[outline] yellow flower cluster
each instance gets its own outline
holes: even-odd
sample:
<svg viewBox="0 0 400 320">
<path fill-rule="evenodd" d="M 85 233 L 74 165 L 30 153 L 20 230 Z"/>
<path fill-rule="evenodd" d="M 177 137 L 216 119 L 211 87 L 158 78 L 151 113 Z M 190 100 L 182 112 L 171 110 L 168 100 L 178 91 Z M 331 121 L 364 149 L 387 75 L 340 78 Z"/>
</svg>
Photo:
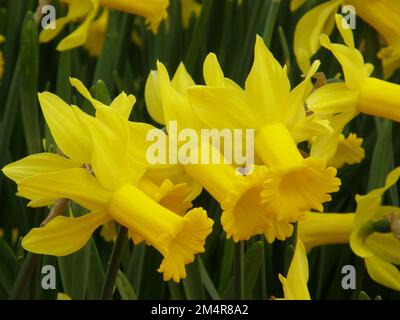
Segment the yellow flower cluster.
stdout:
<svg viewBox="0 0 400 320">
<path fill-rule="evenodd" d="M 398 181 L 400 167 L 389 174 L 384 187 L 356 197 L 357 209 L 355 213 L 323 213 L 325 203 L 331 201 L 331 194 L 339 190 L 341 182 L 337 175 L 337 168 L 361 162 L 365 155 L 362 146 L 363 140 L 352 133 L 344 135 L 344 127 L 360 113 L 400 121 L 400 86 L 371 76 L 374 67 L 364 62 L 363 54 L 355 47 L 353 35 L 342 16 L 334 14 L 340 5 L 350 3 L 358 8 L 363 19 L 381 31 L 389 45 L 381 53 L 387 77 L 399 66 L 397 43 L 391 41 L 397 29 L 390 25 L 380 28 L 383 22 L 374 15 L 367 2 L 354 0 L 331 0 L 309 11 L 299 22 L 294 41 L 296 57 L 305 77 L 297 86 L 291 87 L 286 66 L 281 66 L 260 37 L 256 37 L 253 64 L 243 87 L 225 76 L 215 54 L 209 53 L 203 64 L 204 85 L 196 84 L 182 63 L 171 78 L 163 63 L 157 61 L 157 68 L 148 75 L 145 90 L 145 101 L 150 116 L 166 130 L 159 129 L 148 124 L 129 120 L 136 98 L 123 92 L 108 105 L 96 100 L 79 79 L 70 78 L 70 83 L 95 109 L 94 117 L 49 92 L 39 93 L 38 97 L 44 117 L 60 152 L 34 154 L 6 166 L 2 170 L 5 175 L 17 183 L 19 196 L 29 199 L 31 207 L 51 206 L 60 198 L 68 199 L 88 210 L 84 215 L 55 216 L 43 226 L 31 230 L 22 240 L 22 246 L 30 252 L 59 256 L 68 255 L 82 248 L 98 227 L 103 226 L 102 235 L 111 241 L 114 237 L 115 222 L 128 229 L 134 244 L 144 242 L 158 251 L 163 257 L 159 269 L 165 280 L 181 281 L 186 275 L 185 266 L 194 261 L 195 255 L 204 252 L 206 239 L 212 231 L 213 221 L 202 208 L 192 208 L 192 203 L 204 189 L 221 205 L 222 213 L 219 219 L 227 237 L 236 242 L 247 240 L 256 235 L 261 235 L 270 243 L 276 240 L 285 240 L 293 235 L 294 223 L 298 223 L 298 235 L 293 259 L 286 277 L 279 275 L 286 299 L 309 299 L 307 250 L 320 245 L 335 243 L 349 243 L 354 253 L 363 258 L 371 278 L 383 285 L 400 291 L 400 271 L 394 266 L 400 264 L 400 243 L 394 229 L 384 233 L 377 233 L 374 225 L 391 216 L 395 221 L 400 214 L 400 208 L 381 205 L 383 193 Z M 164 136 L 172 135 L 171 122 L 176 122 L 179 129 L 191 128 L 200 134 L 202 129 L 254 129 L 255 165 L 245 174 L 238 174 L 242 166 L 234 162 L 207 163 L 149 164 L 146 154 L 150 144 L 146 136 L 151 129 Z M 40 41 L 46 42 L 56 37 L 65 25 L 78 19 L 84 22 L 58 44 L 58 50 L 66 50 L 84 45 L 93 56 L 99 54 L 110 8 L 144 16 L 154 33 L 166 15 L 169 0 L 64 0 L 68 5 L 67 17 L 57 19 L 58 29 L 41 31 Z M 331 52 L 343 68 L 344 81 L 325 84 L 315 89 L 312 80 L 320 65 L 319 61 L 309 62 L 321 45 Z M 200 8 L 197 2 L 181 1 L 189 9 L 182 14 L 184 25 L 188 25 L 192 14 L 199 14 Z M 332 43 L 328 36 L 335 22 L 345 44 Z M 225 154 L 211 145 L 199 145 L 197 152 L 209 147 L 223 158 Z M 379 1 L 383 11 L 388 9 L 392 1 Z M 292 1 L 292 8 L 296 9 L 306 1 Z M 396 1 L 394 12 L 400 14 Z M 0 54 L 0 76 L 3 71 Z"/>
</svg>

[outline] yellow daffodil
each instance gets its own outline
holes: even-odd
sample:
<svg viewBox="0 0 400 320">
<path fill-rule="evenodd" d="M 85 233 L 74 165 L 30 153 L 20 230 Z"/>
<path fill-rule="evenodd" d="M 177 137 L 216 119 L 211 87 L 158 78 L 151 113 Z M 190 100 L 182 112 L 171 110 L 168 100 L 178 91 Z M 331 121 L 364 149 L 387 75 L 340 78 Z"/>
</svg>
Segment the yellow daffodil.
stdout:
<svg viewBox="0 0 400 320">
<path fill-rule="evenodd" d="M 0 53 L 0 81 L 2 77 L 4 72 L 4 63 L 3 54 L 1 50 Z M 0 35 L 0 44 L 4 42 L 5 40 L 4 36 Z"/>
<path fill-rule="evenodd" d="M 330 83 L 323 86 L 314 91 L 307 100 L 307 106 L 315 115 L 318 119 L 328 119 L 333 129 L 333 134 L 329 133 L 319 135 L 313 144 L 311 154 L 315 156 L 324 156 L 330 159 L 336 151 L 340 135 L 344 128 L 354 117 L 360 113 L 382 117 L 400 122 L 400 86 L 395 84 L 371 77 L 373 66 L 370 64 L 365 64 L 362 54 L 354 47 L 354 39 L 351 30 L 343 26 L 346 22 L 342 16 L 336 14 L 336 24 L 344 40 L 345 44 L 332 44 L 326 35 L 321 35 L 321 42 L 323 46 L 330 50 L 342 66 L 345 78 L 345 82 Z"/>
<path fill-rule="evenodd" d="M 301 70 L 306 73 L 310 65 L 310 59 L 319 50 L 319 36 L 324 33 L 329 35 L 334 27 L 334 16 L 338 9 L 342 5 L 350 5 L 354 7 L 356 15 L 360 17 L 375 29 L 386 41 L 387 47 L 382 49 L 377 56 L 382 59 L 385 78 L 389 78 L 400 65 L 400 32 L 398 26 L 400 22 L 400 3 L 396 0 L 377 0 L 373 1 L 357 0 L 330 0 L 319 5 L 310 10 L 301 18 L 296 27 L 294 39 L 294 49 L 297 61 Z M 290 9 L 295 10 L 306 2 L 304 0 L 292 0 Z"/>
<path fill-rule="evenodd" d="M 393 232 L 387 230 L 388 233 L 377 233 L 373 225 L 378 221 L 386 220 L 390 215 L 395 215 L 400 218 L 400 208 L 391 206 L 381 205 L 384 193 L 387 190 L 396 183 L 400 176 L 400 168 L 397 168 L 388 175 L 384 187 L 374 190 L 363 196 L 356 196 L 357 208 L 355 213 L 347 213 L 343 214 L 333 213 L 327 213 L 323 214 L 308 212 L 305 217 L 298 225 L 298 236 L 305 244 L 308 249 L 317 246 L 329 244 L 333 244 L 350 243 L 353 252 L 364 259 L 367 270 L 372 279 L 381 284 L 392 289 L 400 291 L 400 272 L 395 265 L 400 265 L 400 241 Z"/>
<path fill-rule="evenodd" d="M 98 25 L 92 25 L 98 11 L 99 6 L 106 8 L 118 10 L 145 17 L 147 23 L 152 31 L 156 32 L 161 21 L 167 17 L 167 8 L 169 4 L 169 0 L 148 0 L 144 1 L 140 0 L 63 0 L 68 6 L 68 11 L 66 16 L 55 20 L 56 25 L 56 29 L 45 29 L 39 34 L 39 42 L 48 42 L 55 38 L 63 29 L 68 24 L 77 21 L 82 21 L 78 27 L 58 44 L 57 50 L 64 51 L 84 45 L 87 41 L 92 42 L 87 37 L 97 36 L 97 30 L 93 36 L 90 32 L 99 27 Z M 97 22 L 102 27 L 106 18 L 101 16 Z"/>
<path fill-rule="evenodd" d="M 309 274 L 308 261 L 305 247 L 301 240 L 297 240 L 294 255 L 291 263 L 286 278 L 279 274 L 279 279 L 282 283 L 284 294 L 284 300 L 310 300 L 310 296 L 307 285 Z"/>
<path fill-rule="evenodd" d="M 181 6 L 182 18 L 183 26 L 188 29 L 189 25 L 190 19 L 193 13 L 197 17 L 198 17 L 201 11 L 201 4 L 199 3 L 195 0 L 181 0 Z"/>
<path fill-rule="evenodd" d="M 356 134 L 350 133 L 346 139 L 342 133 L 339 137 L 338 146 L 336 151 L 334 155 L 328 162 L 329 165 L 336 168 L 340 168 L 347 164 L 351 165 L 353 164 L 360 163 L 365 156 L 365 150 L 361 146 L 363 140 L 362 138 L 358 138 Z"/>
<path fill-rule="evenodd" d="M 263 233 L 270 242 L 277 238 L 282 240 L 291 235 L 293 228 L 290 223 L 297 221 L 302 208 L 310 207 L 322 210 L 322 202 L 329 201 L 330 197 L 327 193 L 337 191 L 340 182 L 335 176 L 336 172 L 334 168 L 325 169 L 325 159 L 303 159 L 296 146 L 295 140 L 285 125 L 279 123 L 283 118 L 301 139 L 307 139 L 309 132 L 327 130 L 325 122 L 319 123 L 305 117 L 305 112 L 301 102 L 305 99 L 306 91 L 311 90 L 311 85 L 308 81 L 312 71 L 306 81 L 290 93 L 283 88 L 277 88 L 283 96 L 272 94 L 272 98 L 263 95 L 264 89 L 259 90 L 265 104 L 261 104 L 254 95 L 247 98 L 255 104 L 254 111 L 245 102 L 244 92 L 232 81 L 224 77 L 214 54 L 209 54 L 204 65 L 204 71 L 207 87 L 196 86 L 181 64 L 171 82 L 164 66 L 158 62 L 158 72 L 151 72 L 146 85 L 146 102 L 150 114 L 157 122 L 168 125 L 169 121 L 176 120 L 179 128 L 191 128 L 199 131 L 205 126 L 209 128 L 260 128 L 261 133 L 256 140 L 256 148 L 263 153 L 258 155 L 269 165 L 269 170 L 264 166 L 257 166 L 253 173 L 245 176 L 238 176 L 233 165 L 184 165 L 185 171 L 196 180 L 220 202 L 223 209 L 221 220 L 228 237 L 232 236 L 234 241 L 245 240 L 255 234 Z M 260 82 L 263 74 L 270 74 L 271 70 L 277 77 L 264 79 L 264 87 L 271 88 L 271 93 L 277 92 L 275 88 L 271 87 L 277 78 L 288 84 L 286 74 L 278 64 L 263 44 L 259 37 L 256 46 L 256 64 L 249 82 Z M 281 108 L 282 112 L 270 110 L 277 119 L 271 123 L 260 123 L 255 119 L 269 119 L 263 108 L 271 109 L 268 103 L 269 98 L 280 104 L 282 99 L 287 99 L 289 107 Z M 281 141 L 278 147 L 272 141 Z M 303 185 L 310 181 L 310 187 Z M 288 112 L 290 108 L 295 115 Z M 309 125 L 306 132 L 305 123 Z"/>
<path fill-rule="evenodd" d="M 193 261 L 195 253 L 204 252 L 204 242 L 212 227 L 213 222 L 202 208 L 195 208 L 182 216 L 164 207 L 139 188 L 145 169 L 131 153 L 130 145 L 135 143 L 134 129 L 141 129 L 140 126 L 128 122 L 123 115 L 130 112 L 133 100 L 132 96 L 121 95 L 114 100 L 114 107 L 107 107 L 92 98 L 92 102 L 96 108 L 96 119 L 89 116 L 76 107 L 68 105 L 55 95 L 47 92 L 39 94 L 39 101 L 52 134 L 61 150 L 70 160 L 57 155 L 44 153 L 30 156 L 3 168 L 3 172 L 17 183 L 19 195 L 31 200 L 29 205 L 35 207 L 50 203 L 58 198 L 67 198 L 92 211 L 80 217 L 57 216 L 43 227 L 32 229 L 22 242 L 23 247 L 31 252 L 61 256 L 75 252 L 83 246 L 97 227 L 111 220 L 116 221 L 129 229 L 135 242 L 145 241 L 157 249 L 164 257 L 158 272 L 163 272 L 165 281 L 171 279 L 177 282 L 186 276 L 185 265 Z M 90 169 L 82 167 L 82 163 L 90 164 Z M 75 86 L 79 87 L 80 83 L 72 79 Z M 135 144 L 135 148 L 140 148 L 140 144 Z M 86 91 L 80 88 L 86 97 Z"/>
<path fill-rule="evenodd" d="M 207 86 L 196 86 L 188 89 L 188 96 L 195 113 L 204 123 L 209 128 L 255 128 L 255 152 L 268 169 L 267 177 L 263 184 L 263 189 L 261 194 L 262 202 L 266 204 L 272 212 L 276 212 L 278 221 L 288 217 L 292 220 L 298 213 L 306 208 L 313 208 L 320 211 L 324 210 L 321 204 L 331 199 L 329 193 L 339 190 L 340 180 L 335 177 L 336 169 L 326 166 L 326 159 L 310 157 L 305 160 L 297 147 L 298 142 L 303 141 L 320 132 L 331 132 L 325 121 L 317 121 L 312 117 L 307 117 L 304 107 L 304 102 L 312 87 L 310 79 L 318 67 L 319 62 L 315 62 L 304 81 L 292 90 L 286 72 L 286 68 L 282 68 L 265 45 L 261 37 L 257 37 L 254 56 L 254 62 L 246 82 L 244 91 L 230 80 L 225 78 L 219 65 L 214 55 L 209 55 L 205 62 L 204 69 L 204 76 Z"/>
<path fill-rule="evenodd" d="M 217 164 L 212 163 L 206 164 L 188 164 L 182 165 L 186 173 L 203 186 L 221 205 L 223 209 L 221 221 L 228 238 L 233 237 L 234 241 L 246 240 L 256 234 L 264 234 L 271 243 L 276 237 L 282 240 L 291 235 L 293 228 L 287 221 L 277 224 L 277 228 L 272 226 L 273 215 L 268 212 L 266 204 L 261 204 L 260 193 L 265 176 L 265 168 L 257 166 L 252 174 L 247 176 L 238 175 L 234 166 L 224 163 L 222 155 L 218 149 L 213 149 L 221 158 L 221 163 Z M 172 120 L 178 121 L 179 128 L 192 128 L 200 131 L 201 125 L 190 106 L 186 93 L 186 89 L 194 85 L 193 81 L 182 64 L 181 64 L 171 82 L 167 71 L 162 64 L 158 62 L 158 71 L 151 72 L 148 79 L 145 92 L 147 107 L 151 116 L 160 123 L 167 125 Z"/>
</svg>

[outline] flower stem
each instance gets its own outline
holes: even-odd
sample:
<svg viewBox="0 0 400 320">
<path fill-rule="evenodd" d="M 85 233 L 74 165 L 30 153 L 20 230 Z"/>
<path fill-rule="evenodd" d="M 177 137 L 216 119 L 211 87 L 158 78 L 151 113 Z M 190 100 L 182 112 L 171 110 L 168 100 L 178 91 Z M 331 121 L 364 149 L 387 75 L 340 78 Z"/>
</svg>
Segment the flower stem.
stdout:
<svg viewBox="0 0 400 320">
<path fill-rule="evenodd" d="M 244 243 L 245 242 L 241 241 L 237 243 L 235 243 L 234 266 L 233 270 L 234 276 L 234 298 L 238 300 L 243 300 L 244 298 Z"/>
<path fill-rule="evenodd" d="M 16 300 L 21 299 L 25 289 L 31 278 L 36 266 L 40 259 L 40 255 L 35 254 L 31 253 L 27 253 L 27 254 L 22 265 L 19 273 L 9 296 L 9 300 Z"/>
<path fill-rule="evenodd" d="M 124 226 L 120 226 L 117 238 L 113 248 L 111 256 L 103 285 L 101 295 L 101 300 L 110 300 L 112 299 L 114 287 L 120 263 L 123 250 L 125 245 L 125 241 L 127 234 L 128 229 Z"/>
</svg>

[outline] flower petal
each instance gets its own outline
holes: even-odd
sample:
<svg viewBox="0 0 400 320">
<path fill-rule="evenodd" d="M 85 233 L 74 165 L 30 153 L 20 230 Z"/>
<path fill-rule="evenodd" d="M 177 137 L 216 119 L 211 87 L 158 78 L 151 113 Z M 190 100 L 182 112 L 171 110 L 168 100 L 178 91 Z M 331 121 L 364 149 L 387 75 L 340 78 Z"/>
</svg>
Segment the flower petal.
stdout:
<svg viewBox="0 0 400 320">
<path fill-rule="evenodd" d="M 67 198 L 72 200 L 87 208 L 94 210 L 104 208 L 110 200 L 111 194 L 100 185 L 96 178 L 88 173 L 85 169 L 79 168 L 70 169 L 33 176 L 20 181 L 18 185 L 18 190 L 21 195 L 32 200 L 46 198 L 54 199 L 61 198 Z"/>
<path fill-rule="evenodd" d="M 301 240 L 298 240 L 297 243 L 292 261 L 290 265 L 288 273 L 286 279 L 279 273 L 279 278 L 283 286 L 285 300 L 311 300 L 307 285 L 309 274 L 308 263 L 306 251 L 305 247 Z"/>
<path fill-rule="evenodd" d="M 22 180 L 29 177 L 46 173 L 65 170 L 66 169 L 77 168 L 81 166 L 81 163 L 65 158 L 55 154 L 49 153 L 40 153 L 38 154 L 33 154 L 15 162 L 9 164 L 2 169 L 3 173 L 9 178 L 18 183 Z"/>
<path fill-rule="evenodd" d="M 61 151 L 70 158 L 81 163 L 86 163 L 90 162 L 90 156 L 92 144 L 91 143 L 90 135 L 80 118 L 82 113 L 79 109 L 71 107 L 60 98 L 58 96 L 48 92 L 43 92 L 38 95 L 40 104 L 46 121 L 54 139 Z"/>
<path fill-rule="evenodd" d="M 372 279 L 380 284 L 385 286 L 394 290 L 400 291 L 400 272 L 395 266 L 381 258 L 377 256 L 373 256 L 371 257 L 365 258 L 365 262 L 368 273 Z"/>
<path fill-rule="evenodd" d="M 61 216 L 56 217 L 49 222 L 44 227 L 34 228 L 22 239 L 22 246 L 28 251 L 38 254 L 42 254 L 58 256 L 64 256 L 77 251 L 83 247 L 89 239 L 96 228 L 110 220 L 109 215 L 104 212 L 93 212 L 76 218 Z"/>
<path fill-rule="evenodd" d="M 320 35 L 324 33 L 326 34 L 330 34 L 334 27 L 334 14 L 337 10 L 342 0 L 332 0 L 317 6 L 306 13 L 299 21 L 296 27 L 294 37 L 294 50 L 297 62 L 301 70 L 306 73 L 310 67 L 310 59 L 318 50 L 320 46 L 319 39 Z"/>
</svg>

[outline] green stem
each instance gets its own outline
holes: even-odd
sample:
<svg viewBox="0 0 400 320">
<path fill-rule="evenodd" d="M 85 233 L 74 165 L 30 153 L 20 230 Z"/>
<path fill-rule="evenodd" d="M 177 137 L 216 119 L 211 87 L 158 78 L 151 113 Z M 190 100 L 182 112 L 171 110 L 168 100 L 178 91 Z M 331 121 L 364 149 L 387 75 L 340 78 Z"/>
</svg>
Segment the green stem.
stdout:
<svg viewBox="0 0 400 320">
<path fill-rule="evenodd" d="M 21 299 L 24 292 L 29 281 L 32 276 L 36 266 L 39 263 L 40 255 L 35 254 L 31 253 L 27 253 L 27 254 L 22 265 L 19 273 L 12 289 L 9 298 L 11 300 L 16 300 Z"/>
<path fill-rule="evenodd" d="M 124 247 L 128 229 L 124 226 L 120 226 L 117 238 L 113 248 L 111 256 L 102 289 L 101 295 L 101 299 L 106 300 L 111 300 L 113 295 L 114 288 L 119 267 Z"/>
<path fill-rule="evenodd" d="M 234 298 L 238 300 L 243 300 L 244 298 L 244 243 L 245 242 L 241 241 L 235 244 L 234 264 L 233 268 L 234 278 Z"/>
</svg>

